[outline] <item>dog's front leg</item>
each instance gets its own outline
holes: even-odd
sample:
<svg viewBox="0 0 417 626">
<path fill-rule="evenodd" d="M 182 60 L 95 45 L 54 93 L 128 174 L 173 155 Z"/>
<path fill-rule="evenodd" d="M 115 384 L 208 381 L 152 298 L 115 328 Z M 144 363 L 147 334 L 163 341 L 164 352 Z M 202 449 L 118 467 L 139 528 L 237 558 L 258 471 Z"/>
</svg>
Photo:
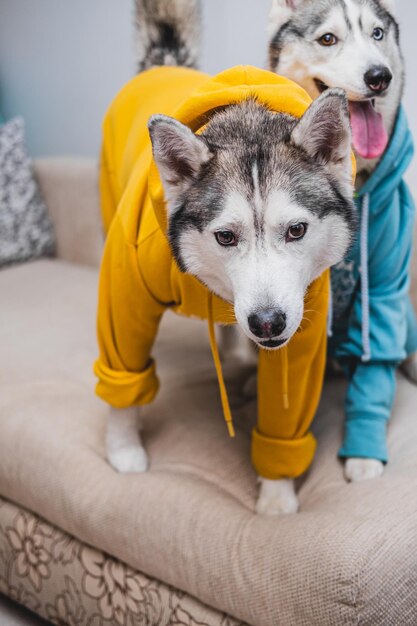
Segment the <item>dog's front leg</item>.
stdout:
<svg viewBox="0 0 417 626">
<path fill-rule="evenodd" d="M 260 485 L 260 489 L 255 511 L 259 514 L 272 516 L 273 515 L 296 513 L 299 507 L 299 503 L 295 491 L 294 481 L 290 479 L 270 480 L 263 478 L 259 478 Z"/>
<path fill-rule="evenodd" d="M 136 473 L 146 471 L 148 466 L 148 460 L 146 452 L 143 448 L 139 432 L 140 426 L 140 407 L 131 407 L 124 409 L 118 409 L 110 408 L 108 418 L 106 444 L 107 444 L 107 457 L 111 465 L 118 471 L 122 473 Z"/>
</svg>

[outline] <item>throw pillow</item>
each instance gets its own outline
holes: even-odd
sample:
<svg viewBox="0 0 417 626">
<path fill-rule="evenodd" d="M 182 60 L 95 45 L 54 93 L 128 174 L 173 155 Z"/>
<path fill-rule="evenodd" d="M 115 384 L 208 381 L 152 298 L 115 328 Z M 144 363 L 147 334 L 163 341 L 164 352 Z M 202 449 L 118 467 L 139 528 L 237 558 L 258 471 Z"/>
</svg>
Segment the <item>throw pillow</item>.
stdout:
<svg viewBox="0 0 417 626">
<path fill-rule="evenodd" d="M 41 196 L 39 188 L 33 174 L 30 160 L 28 156 L 25 141 L 25 128 L 23 118 L 14 118 L 0 127 L 0 268 L 8 265 L 52 255 L 54 251 L 54 241 L 53 230 L 46 206 Z"/>
</svg>

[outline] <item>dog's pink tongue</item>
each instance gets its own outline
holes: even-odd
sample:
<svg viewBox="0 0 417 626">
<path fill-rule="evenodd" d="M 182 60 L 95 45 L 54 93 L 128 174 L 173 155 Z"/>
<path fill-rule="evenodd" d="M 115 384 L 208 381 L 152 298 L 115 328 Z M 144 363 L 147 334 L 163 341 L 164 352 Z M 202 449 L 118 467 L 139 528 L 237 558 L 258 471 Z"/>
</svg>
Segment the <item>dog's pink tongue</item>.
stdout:
<svg viewBox="0 0 417 626">
<path fill-rule="evenodd" d="M 384 152 L 388 143 L 388 136 L 384 127 L 382 115 L 376 112 L 370 101 L 362 102 L 350 102 L 350 113 L 354 147 L 356 151 L 362 158 L 371 159 L 380 157 Z"/>
</svg>

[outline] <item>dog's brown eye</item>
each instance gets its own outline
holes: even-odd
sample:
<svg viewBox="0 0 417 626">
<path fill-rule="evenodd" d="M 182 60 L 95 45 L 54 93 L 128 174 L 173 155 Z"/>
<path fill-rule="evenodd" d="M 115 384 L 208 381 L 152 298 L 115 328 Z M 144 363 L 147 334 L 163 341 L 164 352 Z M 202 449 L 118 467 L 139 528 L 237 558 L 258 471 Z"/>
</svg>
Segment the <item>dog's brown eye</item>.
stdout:
<svg viewBox="0 0 417 626">
<path fill-rule="evenodd" d="M 302 239 L 305 235 L 307 231 L 307 223 L 298 223 L 289 227 L 286 234 L 286 241 L 289 242 L 296 241 Z"/>
<path fill-rule="evenodd" d="M 337 44 L 338 40 L 336 36 L 331 33 L 327 33 L 318 39 L 319 43 L 323 46 L 332 46 L 336 44 Z"/>
<path fill-rule="evenodd" d="M 237 244 L 237 238 L 235 234 L 231 231 L 219 231 L 215 233 L 215 237 L 219 245 L 226 247 L 229 246 L 236 246 Z"/>
</svg>

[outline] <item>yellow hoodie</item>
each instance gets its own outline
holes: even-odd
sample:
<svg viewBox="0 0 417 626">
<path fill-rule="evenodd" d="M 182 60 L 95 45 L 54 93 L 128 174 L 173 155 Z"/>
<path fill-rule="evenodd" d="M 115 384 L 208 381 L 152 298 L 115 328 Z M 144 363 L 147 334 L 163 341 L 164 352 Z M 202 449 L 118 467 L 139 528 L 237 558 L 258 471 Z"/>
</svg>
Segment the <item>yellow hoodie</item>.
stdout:
<svg viewBox="0 0 417 626">
<path fill-rule="evenodd" d="M 168 114 L 198 132 L 216 109 L 255 96 L 272 110 L 301 117 L 310 103 L 308 95 L 294 83 L 269 72 L 249 67 L 237 67 L 213 77 L 190 69 L 161 67 L 141 74 L 126 85 L 113 102 L 105 118 L 100 178 L 103 222 L 108 233 L 101 267 L 98 314 L 98 337 L 100 353 L 94 369 L 98 379 L 96 393 L 113 407 L 122 408 L 150 403 L 158 391 L 156 369 L 151 354 L 161 317 L 167 307 L 179 314 L 209 320 L 211 343 L 220 385 L 225 416 L 233 435 L 213 331 L 213 322 L 229 324 L 234 320 L 233 306 L 214 295 L 196 278 L 180 271 L 172 255 L 166 235 L 167 217 L 163 189 L 152 155 L 147 123 L 153 113 Z M 309 429 L 320 399 L 326 356 L 326 323 L 329 289 L 328 271 L 310 286 L 304 302 L 308 318 L 284 349 L 272 352 L 260 348 L 258 375 L 258 422 L 252 438 L 252 462 L 259 475 L 271 479 L 297 477 L 306 471 L 312 461 L 315 449 L 315 441 Z"/>
</svg>

